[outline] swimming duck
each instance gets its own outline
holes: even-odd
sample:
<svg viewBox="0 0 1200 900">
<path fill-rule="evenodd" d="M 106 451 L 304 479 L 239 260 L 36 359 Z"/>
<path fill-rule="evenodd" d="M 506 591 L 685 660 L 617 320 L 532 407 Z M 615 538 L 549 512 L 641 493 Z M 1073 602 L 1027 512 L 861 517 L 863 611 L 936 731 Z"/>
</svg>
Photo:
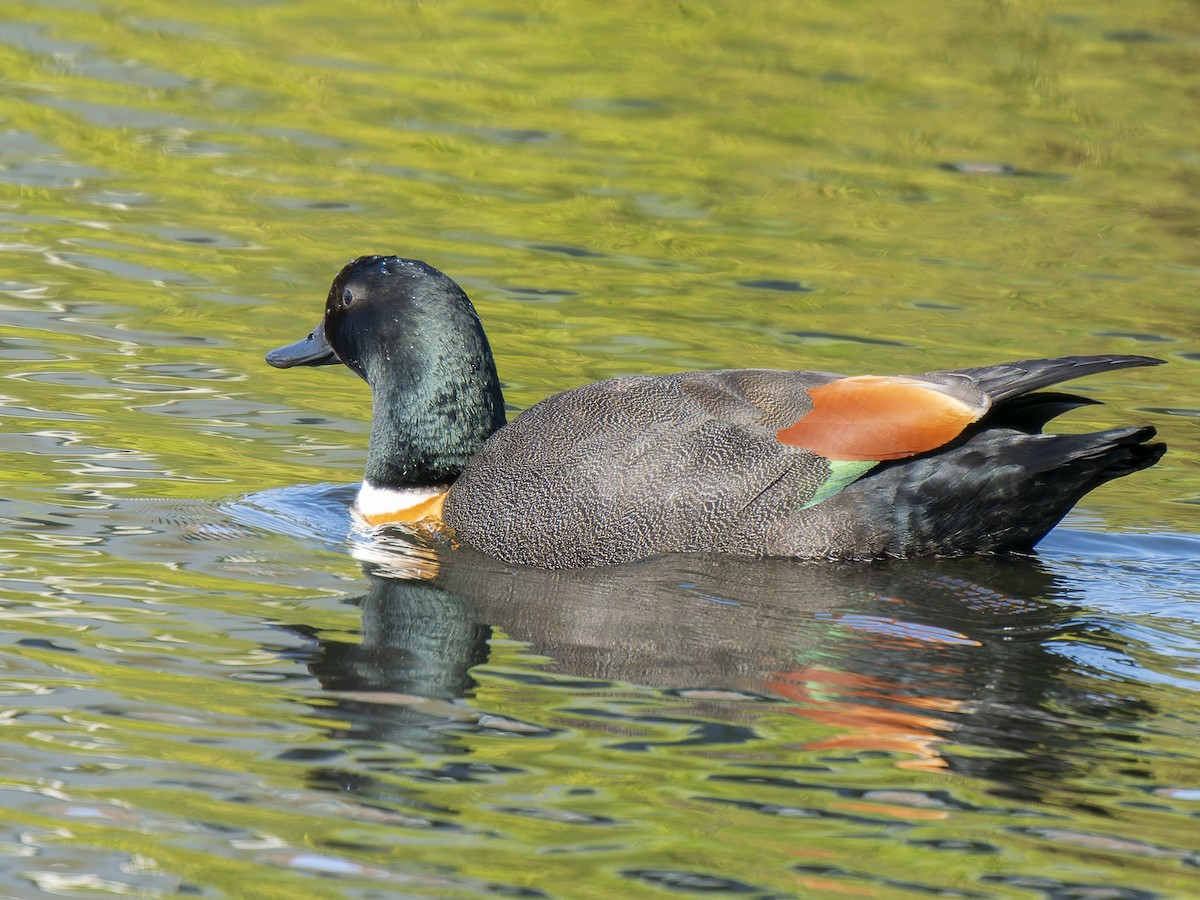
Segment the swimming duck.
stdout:
<svg viewBox="0 0 1200 900">
<path fill-rule="evenodd" d="M 1112 479 L 1152 466 L 1166 451 L 1150 426 L 1071 435 L 1042 434 L 1042 426 L 1062 412 L 1094 401 L 1065 393 L 1033 391 L 1081 376 L 1128 367 L 1158 365 L 1162 360 L 1138 356 L 1078 356 L 897 376 L 843 376 L 827 372 L 742 369 L 612 378 L 553 395 L 508 422 L 493 356 L 475 308 L 454 280 L 423 262 L 390 256 L 364 256 L 345 266 L 331 284 L 322 321 L 306 338 L 268 353 L 267 363 L 279 368 L 344 364 L 371 385 L 372 422 L 357 512 L 368 526 L 423 523 L 449 528 L 456 540 L 510 563 L 556 568 L 615 564 L 670 552 L 716 551 L 733 554 L 842 559 L 1029 550 L 1089 491 Z"/>
</svg>

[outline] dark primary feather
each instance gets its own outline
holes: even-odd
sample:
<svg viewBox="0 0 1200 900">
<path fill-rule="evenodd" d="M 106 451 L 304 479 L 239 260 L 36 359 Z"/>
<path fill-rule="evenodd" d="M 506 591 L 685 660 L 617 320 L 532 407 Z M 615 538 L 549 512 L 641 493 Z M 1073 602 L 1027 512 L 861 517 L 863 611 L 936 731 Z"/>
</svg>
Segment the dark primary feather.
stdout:
<svg viewBox="0 0 1200 900">
<path fill-rule="evenodd" d="M 958 374 L 965 376 L 972 381 L 997 404 L 1014 397 L 1056 384 L 1094 374 L 1125 368 L 1162 365 L 1164 361 L 1156 358 L 1133 355 L 1096 355 L 1026 360 L 1017 362 L 958 370 Z"/>
</svg>

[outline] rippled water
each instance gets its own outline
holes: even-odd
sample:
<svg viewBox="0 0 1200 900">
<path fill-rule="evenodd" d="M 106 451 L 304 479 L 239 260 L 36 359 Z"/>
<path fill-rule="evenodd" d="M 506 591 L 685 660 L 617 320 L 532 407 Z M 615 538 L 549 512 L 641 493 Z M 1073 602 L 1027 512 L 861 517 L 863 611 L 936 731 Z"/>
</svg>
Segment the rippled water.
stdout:
<svg viewBox="0 0 1200 900">
<path fill-rule="evenodd" d="M 0 21 L 0 404 L 5 492 L 0 499 L 0 756 L 0 895 L 271 897 L 921 896 L 1091 898 L 1187 897 L 1200 893 L 1200 595 L 1198 331 L 1200 138 L 1194 87 L 1200 20 L 1185 4 L 1096 4 L 1068 11 L 1048 4 L 520 4 L 67 2 L 8 4 Z M 899 372 L 1060 353 L 1141 352 L 1170 365 L 1097 377 L 1079 388 L 1107 404 L 1073 413 L 1064 429 L 1149 421 L 1172 447 L 1160 466 L 1093 493 L 1033 558 L 898 562 L 851 568 L 685 556 L 590 572 L 528 572 L 459 551 L 351 536 L 346 509 L 363 460 L 369 401 L 349 373 L 267 370 L 261 353 L 311 328 L 335 269 L 365 251 L 422 257 L 456 277 L 478 302 L 513 406 L 607 374 L 746 365 Z"/>
</svg>

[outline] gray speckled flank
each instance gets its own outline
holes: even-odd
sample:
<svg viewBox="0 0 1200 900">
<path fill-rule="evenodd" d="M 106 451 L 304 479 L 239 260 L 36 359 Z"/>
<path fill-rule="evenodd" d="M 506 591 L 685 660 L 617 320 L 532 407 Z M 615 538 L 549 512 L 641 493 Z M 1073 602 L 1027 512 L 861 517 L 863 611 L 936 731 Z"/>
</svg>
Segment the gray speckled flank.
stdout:
<svg viewBox="0 0 1200 900">
<path fill-rule="evenodd" d="M 800 417 L 811 407 L 803 389 L 836 378 L 826 373 L 759 372 L 688 373 L 663 377 L 625 377 L 596 383 L 543 400 L 488 440 L 453 485 L 444 510 L 445 520 L 466 543 L 510 561 L 557 567 L 594 565 L 670 551 L 716 550 L 743 554 L 760 552 L 771 526 L 810 498 L 829 473 L 828 463 L 808 451 L 783 446 L 773 432 Z"/>
</svg>

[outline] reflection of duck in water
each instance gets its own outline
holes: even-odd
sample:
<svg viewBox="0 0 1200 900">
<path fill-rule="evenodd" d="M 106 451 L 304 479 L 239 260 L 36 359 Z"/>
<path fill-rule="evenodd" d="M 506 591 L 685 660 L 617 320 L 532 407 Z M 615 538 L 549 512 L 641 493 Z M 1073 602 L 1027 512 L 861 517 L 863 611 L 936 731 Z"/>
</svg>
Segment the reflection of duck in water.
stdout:
<svg viewBox="0 0 1200 900">
<path fill-rule="evenodd" d="M 521 721 L 520 709 L 489 710 L 479 697 L 466 706 L 453 702 L 476 692 L 475 667 L 495 663 L 495 639 L 523 644 L 519 674 L 509 675 L 538 690 L 558 690 L 574 706 L 582 693 L 599 698 L 653 689 L 655 716 L 676 716 L 689 735 L 680 742 L 703 744 L 754 740 L 758 728 L 777 729 L 780 710 L 813 722 L 798 749 L 896 753 L 898 765 L 969 773 L 1014 784 L 1060 772 L 1088 755 L 1060 750 L 1072 732 L 1064 722 L 1037 714 L 1049 695 L 1069 709 L 1073 692 L 1057 676 L 1069 663 L 1046 646 L 1070 627 L 1074 608 L 1042 600 L 1058 593 L 1051 577 L 1036 561 L 980 558 L 824 566 L 774 559 L 755 561 L 709 555 L 669 556 L 626 565 L 577 571 L 516 570 L 469 551 L 435 551 L 389 539 L 360 545 L 360 555 L 369 556 L 370 589 L 354 601 L 362 608 L 362 643 L 323 642 L 312 669 L 336 701 L 328 715 L 352 723 L 353 736 L 444 753 L 463 752 L 469 744 L 453 737 L 465 729 L 500 727 L 546 734 L 558 724 L 552 711 L 541 707 L 536 721 Z M 973 744 L 1014 750 L 1003 759 L 956 754 L 947 747 Z M 638 707 L 628 717 L 592 725 L 630 732 L 639 728 Z M 429 579 L 407 576 L 414 559 Z"/>
<path fill-rule="evenodd" d="M 843 377 L 827 373 L 749 369 L 612 379 L 554 395 L 507 425 L 491 350 L 470 301 L 453 281 L 424 263 L 392 257 L 362 257 L 344 268 L 332 284 L 321 325 L 306 339 L 268 354 L 275 367 L 344 363 L 369 382 L 373 391 L 373 422 L 359 510 L 369 524 L 431 520 L 451 526 L 458 541 L 510 562 L 556 568 L 619 563 L 668 552 L 719 552 L 749 555 L 858 558 L 1029 549 L 1087 492 L 1110 479 L 1153 465 L 1165 451 L 1150 428 L 1128 428 L 1087 435 L 1043 435 L 1040 428 L 1059 413 L 1090 401 L 1067 394 L 1031 392 L 1084 375 L 1160 361 L 1136 356 L 1072 357 L 898 377 Z"/>
</svg>

